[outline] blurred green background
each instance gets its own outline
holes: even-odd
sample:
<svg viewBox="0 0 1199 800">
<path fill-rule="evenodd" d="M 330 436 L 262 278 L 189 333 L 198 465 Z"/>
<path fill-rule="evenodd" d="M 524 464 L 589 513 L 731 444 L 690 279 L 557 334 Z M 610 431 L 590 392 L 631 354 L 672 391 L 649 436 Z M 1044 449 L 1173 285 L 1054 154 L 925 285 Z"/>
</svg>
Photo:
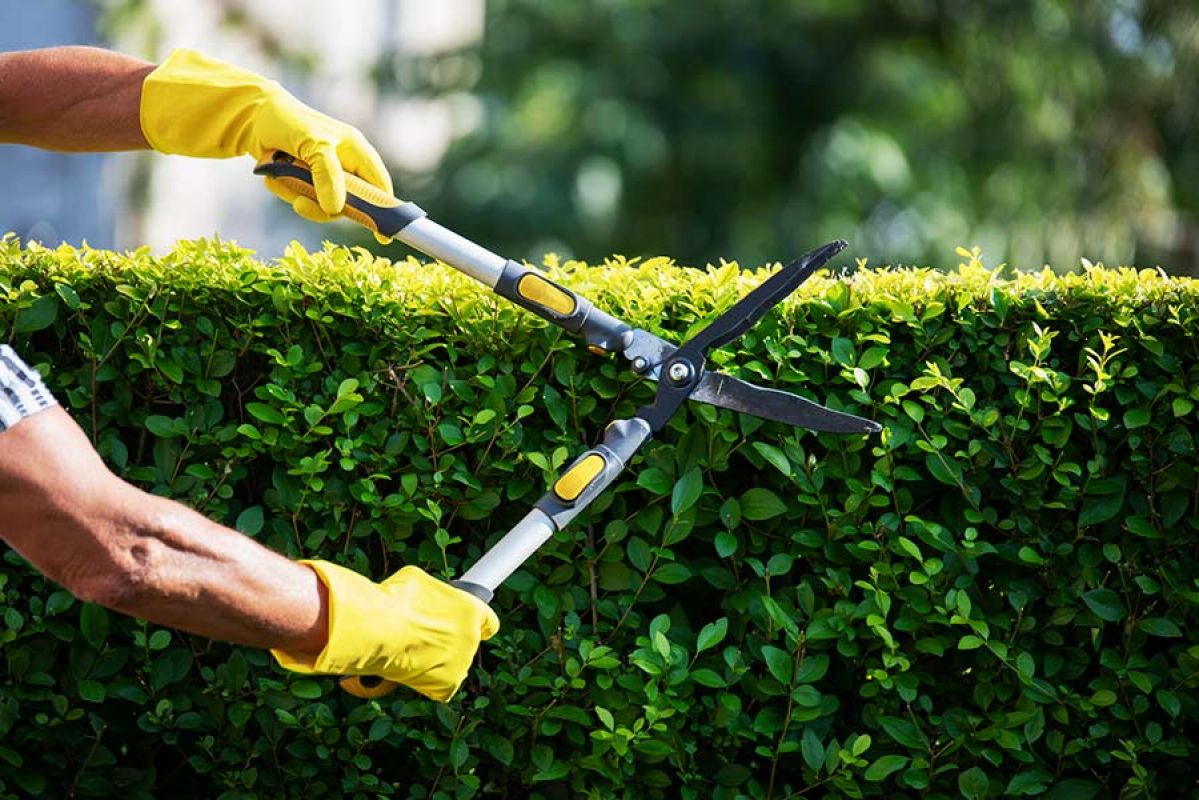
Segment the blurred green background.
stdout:
<svg viewBox="0 0 1199 800">
<path fill-rule="evenodd" d="M 98 39 L 153 60 L 179 45 L 193 46 L 274 75 L 301 97 L 362 127 L 390 161 L 401 195 L 416 201 L 440 222 L 504 255 L 537 259 L 547 250 L 595 261 L 612 252 L 629 256 L 670 255 L 685 264 L 717 263 L 723 258 L 751 266 L 787 258 L 834 237 L 851 239 L 850 256 L 874 263 L 956 265 L 954 247 L 980 245 L 988 264 L 1006 262 L 1019 269 L 1078 269 L 1082 259 L 1199 274 L 1196 240 L 1199 168 L 1194 112 L 1199 14 L 1193 4 L 1147 0 L 777 0 L 613 0 L 555 3 L 530 0 L 362 0 L 337 4 L 211 1 L 186 4 L 114 0 L 89 5 Z M 134 217 L 151 220 L 164 192 L 143 155 L 119 182 Z M 376 246 L 353 228 L 303 233 L 274 208 L 256 227 Z M 191 234 L 186 228 L 149 231 L 125 224 L 121 247 Z M 256 235 L 234 220 L 205 223 L 240 240 Z M 184 7 L 203 16 L 204 25 L 178 18 Z M 249 179 L 244 191 L 265 194 Z M 251 241 L 260 251 L 281 246 Z"/>
</svg>

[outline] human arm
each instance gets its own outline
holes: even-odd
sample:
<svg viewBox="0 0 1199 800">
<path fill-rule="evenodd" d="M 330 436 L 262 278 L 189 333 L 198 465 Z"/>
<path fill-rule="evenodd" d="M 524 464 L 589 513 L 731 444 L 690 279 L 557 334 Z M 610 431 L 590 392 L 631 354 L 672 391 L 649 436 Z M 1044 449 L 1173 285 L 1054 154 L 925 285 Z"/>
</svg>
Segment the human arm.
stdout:
<svg viewBox="0 0 1199 800">
<path fill-rule="evenodd" d="M 150 621 L 209 637 L 254 646 L 317 653 L 325 646 L 328 625 L 326 587 L 311 569 L 264 547 L 251 538 L 217 524 L 171 500 L 146 493 L 119 479 L 105 466 L 82 431 L 61 408 L 51 408 L 34 415 L 0 435 L 0 532 L 8 543 L 45 574 L 79 597 Z"/>
<path fill-rule="evenodd" d="M 165 153 L 207 158 L 226 158 L 247 155 L 259 162 L 281 149 L 312 164 L 316 202 L 296 193 L 277 180 L 266 179 L 266 187 L 292 205 L 297 214 L 315 221 L 328 221 L 340 213 L 345 203 L 345 173 L 350 172 L 391 195 L 393 186 L 381 157 L 357 129 L 306 106 L 274 82 L 252 72 L 187 49 L 175 50 L 158 66 L 114 52 L 91 47 L 59 47 L 0 54 L 0 142 L 20 143 L 47 149 L 74 151 L 128 150 L 150 148 Z"/>
<path fill-rule="evenodd" d="M 500 625 L 493 611 L 477 599 L 409 565 L 379 584 L 327 561 L 295 562 L 175 502 L 137 489 L 108 470 L 82 431 L 60 407 L 52 407 L 33 414 L 0 435 L 0 536 L 36 567 L 77 596 L 139 618 L 211 638 L 270 649 L 280 665 L 298 672 L 378 675 L 445 702 L 463 681 L 481 639 L 491 638 Z"/>
<path fill-rule="evenodd" d="M 141 130 L 139 119 L 142 83 L 155 66 L 141 59 L 93 47 L 68 46 L 35 50 L 0 53 L 0 142 L 24 144 L 50 150 L 71 151 L 115 151 L 145 149 L 149 146 Z"/>
</svg>

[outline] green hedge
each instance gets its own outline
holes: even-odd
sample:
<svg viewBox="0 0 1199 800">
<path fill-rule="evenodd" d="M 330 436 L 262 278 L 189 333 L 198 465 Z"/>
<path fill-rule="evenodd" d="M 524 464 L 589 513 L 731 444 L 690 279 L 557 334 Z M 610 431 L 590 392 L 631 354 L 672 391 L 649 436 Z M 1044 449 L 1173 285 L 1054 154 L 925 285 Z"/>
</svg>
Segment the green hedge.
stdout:
<svg viewBox="0 0 1199 800">
<path fill-rule="evenodd" d="M 264 653 L 188 637 L 82 605 L 7 552 L 0 578 L 5 623 L 0 701 L 0 778 L 5 796 L 542 798 L 1049 797 L 1059 800 L 1195 795 L 1198 709 L 1199 534 L 1199 284 L 1129 269 L 1002 276 L 965 250 L 958 271 L 856 269 L 849 277 L 819 275 L 719 361 L 723 369 L 883 421 L 878 437 L 817 436 L 694 404 L 648 447 L 624 478 L 497 594 L 503 631 L 487 646 L 460 697 L 441 707 L 404 692 L 366 703 L 338 692 L 332 679 L 299 678 L 272 667 Z M 406 562 L 451 577 L 525 513 L 559 468 L 614 418 L 631 415 L 653 392 L 626 370 L 441 266 L 380 261 L 359 250 L 292 251 L 271 264 L 222 242 L 184 243 L 166 257 L 27 245 L 0 239 L 0 330 L 48 380 L 116 471 L 149 490 L 177 498 L 289 554 L 328 557 L 380 578 Z M 550 271 L 611 312 L 676 340 L 704 323 L 764 277 L 729 265 L 695 271 L 660 260 L 557 265 Z"/>
</svg>

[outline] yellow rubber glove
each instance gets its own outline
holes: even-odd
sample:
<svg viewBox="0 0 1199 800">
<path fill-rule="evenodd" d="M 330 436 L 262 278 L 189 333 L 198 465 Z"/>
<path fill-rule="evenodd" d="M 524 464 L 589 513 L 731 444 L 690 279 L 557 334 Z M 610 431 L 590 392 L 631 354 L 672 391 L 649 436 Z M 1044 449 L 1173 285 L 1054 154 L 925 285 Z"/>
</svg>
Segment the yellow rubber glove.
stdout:
<svg viewBox="0 0 1199 800">
<path fill-rule="evenodd" d="M 379 584 L 355 572 L 326 561 L 302 561 L 314 570 L 328 589 L 329 609 L 328 643 L 317 657 L 274 650 L 270 651 L 281 666 L 292 671 L 309 674 L 374 675 L 402 684 L 443 703 L 452 697 L 465 678 L 480 641 L 489 639 L 499 630 L 499 620 L 493 610 L 479 599 L 431 576 L 414 566 L 407 566 Z"/>
<path fill-rule="evenodd" d="M 317 202 L 301 195 L 268 177 L 266 187 L 292 205 L 298 215 L 319 222 L 329 221 L 342 211 L 346 198 L 345 175 L 348 171 L 392 195 L 393 185 L 382 159 L 356 128 L 333 119 L 304 105 L 276 83 L 257 74 L 183 48 L 175 51 L 143 81 L 140 115 L 143 134 L 153 149 L 164 153 L 216 158 L 250 155 L 257 162 L 281 149 L 311 164 Z"/>
</svg>

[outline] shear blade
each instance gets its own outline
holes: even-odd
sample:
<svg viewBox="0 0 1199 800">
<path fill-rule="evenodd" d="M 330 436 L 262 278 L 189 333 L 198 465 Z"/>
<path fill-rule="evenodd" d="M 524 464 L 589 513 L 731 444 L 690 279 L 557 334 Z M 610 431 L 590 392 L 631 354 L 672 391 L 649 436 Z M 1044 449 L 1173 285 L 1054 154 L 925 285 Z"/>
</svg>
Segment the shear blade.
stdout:
<svg viewBox="0 0 1199 800">
<path fill-rule="evenodd" d="M 790 294 L 802 283 L 848 245 L 845 240 L 836 240 L 809 252 L 788 264 L 734 304 L 731 308 L 685 344 L 683 348 L 705 355 L 711 350 L 719 348 L 737 338 L 754 326 L 763 316 Z"/>
<path fill-rule="evenodd" d="M 761 387 L 718 372 L 705 372 L 688 399 L 698 401 L 794 426 L 830 433 L 874 433 L 881 430 L 881 426 L 875 422 L 846 413 L 826 408 L 804 398 L 782 391 Z M 678 348 L 645 330 L 636 329 L 631 344 L 624 355 L 631 361 L 643 360 L 647 367 L 642 372 L 644 377 L 656 381 L 660 380 L 661 366 Z"/>
<path fill-rule="evenodd" d="M 850 414 L 829 409 L 802 397 L 781 391 L 757 386 L 717 372 L 706 372 L 692 393 L 690 399 L 794 426 L 822 432 L 837 433 L 875 433 L 882 429 L 878 423 Z"/>
</svg>

